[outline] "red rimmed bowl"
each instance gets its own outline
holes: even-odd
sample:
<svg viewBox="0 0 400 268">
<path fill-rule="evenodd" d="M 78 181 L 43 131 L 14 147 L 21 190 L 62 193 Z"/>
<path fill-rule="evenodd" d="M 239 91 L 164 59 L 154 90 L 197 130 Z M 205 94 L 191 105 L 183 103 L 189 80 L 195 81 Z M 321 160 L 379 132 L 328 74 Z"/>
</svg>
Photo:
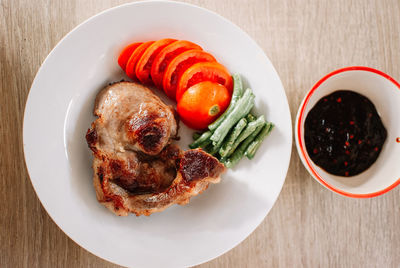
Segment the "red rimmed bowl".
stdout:
<svg viewBox="0 0 400 268">
<path fill-rule="evenodd" d="M 356 198 L 365 198 L 374 197 L 385 193 L 397 186 L 400 182 L 400 84 L 388 75 L 378 70 L 367 67 L 355 66 L 340 69 L 330 73 L 317 82 L 307 94 L 301 104 L 296 118 L 295 129 L 295 139 L 298 152 L 301 159 L 304 165 L 311 175 L 321 184 L 332 191 L 345 196 Z M 309 156 L 306 149 L 304 139 L 304 123 L 308 113 L 321 98 L 337 90 L 341 89 L 354 91 L 369 98 L 374 104 L 387 130 L 388 135 L 382 150 L 376 162 L 369 168 L 357 176 L 349 177 L 344 177 L 332 175 L 321 168 L 314 163 Z"/>
</svg>

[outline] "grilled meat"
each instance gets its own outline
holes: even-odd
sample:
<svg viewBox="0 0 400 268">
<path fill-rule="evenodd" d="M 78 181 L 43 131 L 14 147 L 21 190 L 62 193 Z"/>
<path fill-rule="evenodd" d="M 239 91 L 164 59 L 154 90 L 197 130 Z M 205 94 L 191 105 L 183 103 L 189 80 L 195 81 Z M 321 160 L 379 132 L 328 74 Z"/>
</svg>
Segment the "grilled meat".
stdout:
<svg viewBox="0 0 400 268">
<path fill-rule="evenodd" d="M 186 204 L 192 196 L 199 194 L 207 188 L 210 183 L 219 183 L 221 173 L 226 169 L 216 158 L 199 149 L 184 152 L 177 146 L 170 143 L 172 138 L 176 137 L 178 126 L 173 108 L 165 105 L 151 90 L 139 84 L 128 82 L 120 82 L 111 85 L 102 90 L 96 98 L 94 113 L 98 117 L 92 124 L 86 135 L 86 139 L 93 155 L 94 184 L 98 200 L 117 215 L 127 215 L 130 211 L 138 216 L 161 211 L 174 204 Z"/>
</svg>

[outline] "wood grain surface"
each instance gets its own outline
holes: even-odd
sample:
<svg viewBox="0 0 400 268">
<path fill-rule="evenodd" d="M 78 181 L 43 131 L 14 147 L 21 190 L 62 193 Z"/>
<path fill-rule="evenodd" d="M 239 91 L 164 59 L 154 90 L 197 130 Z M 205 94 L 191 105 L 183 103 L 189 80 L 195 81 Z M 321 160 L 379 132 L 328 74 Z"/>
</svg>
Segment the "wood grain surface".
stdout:
<svg viewBox="0 0 400 268">
<path fill-rule="evenodd" d="M 31 185 L 24 162 L 22 142 L 22 126 L 24 107 L 30 86 L 39 67 L 46 56 L 61 38 L 78 24 L 96 13 L 125 2 L 109 0 L 0 0 L 0 136 L 0 267 L 116 267 L 81 248 L 71 240 L 55 225 L 41 205 Z M 323 75 L 337 68 L 353 65 L 364 65 L 380 69 L 400 81 L 400 0 L 366 0 L 253 0 L 247 1 L 215 0 L 194 0 L 190 2 L 217 12 L 240 26 L 262 47 L 278 71 L 288 97 L 293 121 L 301 100 L 310 87 Z M 220 257 L 200 267 L 400 267 L 400 187 L 382 196 L 366 200 L 349 199 L 336 195 L 325 189 L 312 179 L 300 162 L 294 146 L 291 161 L 285 184 L 278 200 L 269 214 L 256 231 L 237 247 Z"/>
</svg>

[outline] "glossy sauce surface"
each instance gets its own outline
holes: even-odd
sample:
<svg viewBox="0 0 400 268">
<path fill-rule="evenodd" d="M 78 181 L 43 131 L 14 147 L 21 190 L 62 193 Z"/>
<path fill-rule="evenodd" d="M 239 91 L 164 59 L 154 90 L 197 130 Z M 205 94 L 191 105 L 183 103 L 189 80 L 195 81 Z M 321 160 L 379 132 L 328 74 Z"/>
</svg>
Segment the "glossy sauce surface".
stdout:
<svg viewBox="0 0 400 268">
<path fill-rule="evenodd" d="M 308 153 L 313 162 L 331 174 L 342 176 L 353 176 L 359 174 L 367 169 L 375 162 L 379 155 L 387 136 L 387 132 L 373 103 L 367 98 L 355 92 L 347 90 L 339 90 L 320 99 L 307 115 L 305 122 L 305 144 Z"/>
</svg>

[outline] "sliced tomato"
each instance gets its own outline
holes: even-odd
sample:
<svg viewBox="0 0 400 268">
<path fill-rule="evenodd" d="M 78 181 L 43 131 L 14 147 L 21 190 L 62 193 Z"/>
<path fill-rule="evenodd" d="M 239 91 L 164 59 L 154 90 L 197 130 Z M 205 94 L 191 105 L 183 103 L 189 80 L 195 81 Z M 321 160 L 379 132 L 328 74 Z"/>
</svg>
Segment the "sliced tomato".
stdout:
<svg viewBox="0 0 400 268">
<path fill-rule="evenodd" d="M 231 96 L 225 86 L 220 84 L 208 81 L 204 81 L 196 84 L 189 88 L 183 95 L 177 106 L 178 113 L 182 121 L 191 128 L 196 129 L 206 129 L 208 125 L 214 121 L 225 111 L 229 104 L 231 99 Z"/>
<path fill-rule="evenodd" d="M 183 40 L 178 41 L 174 42 L 164 48 L 160 52 L 156 57 L 153 62 L 151 70 L 151 76 L 154 83 L 157 87 L 162 88 L 163 79 L 163 75 L 167 67 L 171 60 L 181 53 L 188 50 L 192 49 L 196 49 L 203 50 L 200 46 L 191 42 Z"/>
<path fill-rule="evenodd" d="M 155 42 L 148 47 L 144 52 L 138 61 L 135 70 L 137 78 L 144 84 L 150 84 L 152 83 L 151 74 L 151 69 L 153 62 L 155 58 L 162 49 L 173 42 L 177 40 L 173 39 L 162 39 Z"/>
<path fill-rule="evenodd" d="M 203 81 L 209 81 L 213 82 L 218 83 L 226 87 L 231 96 L 233 89 L 233 85 L 232 78 L 227 69 L 222 65 L 216 62 L 201 62 L 193 65 L 186 70 L 181 76 L 178 83 L 176 94 L 176 99 L 179 103 L 179 101 L 185 91 L 190 87 L 194 85 Z"/>
<path fill-rule="evenodd" d="M 125 71 L 126 73 L 131 79 L 136 80 L 137 80 L 136 72 L 135 71 L 137 63 L 140 58 L 144 52 L 150 45 L 154 43 L 154 41 L 150 41 L 143 43 L 137 47 L 131 55 L 126 65 Z"/>
<path fill-rule="evenodd" d="M 164 74 L 163 79 L 163 87 L 165 92 L 171 99 L 175 100 L 176 94 L 176 90 L 179 79 L 184 72 L 190 67 L 194 64 L 200 62 L 216 62 L 215 58 L 210 54 L 206 52 L 201 50 L 196 49 L 194 50 L 189 50 L 182 53 L 175 57 L 169 64 Z"/>
<path fill-rule="evenodd" d="M 120 54 L 118 58 L 118 63 L 121 68 L 125 71 L 126 65 L 131 55 L 135 50 L 138 47 L 143 43 L 141 42 L 135 42 L 137 43 L 133 43 L 125 47 Z"/>
</svg>

